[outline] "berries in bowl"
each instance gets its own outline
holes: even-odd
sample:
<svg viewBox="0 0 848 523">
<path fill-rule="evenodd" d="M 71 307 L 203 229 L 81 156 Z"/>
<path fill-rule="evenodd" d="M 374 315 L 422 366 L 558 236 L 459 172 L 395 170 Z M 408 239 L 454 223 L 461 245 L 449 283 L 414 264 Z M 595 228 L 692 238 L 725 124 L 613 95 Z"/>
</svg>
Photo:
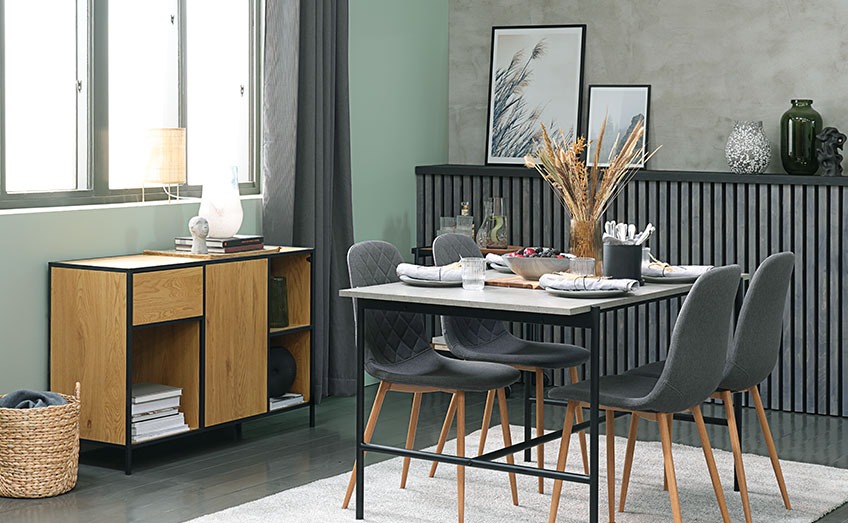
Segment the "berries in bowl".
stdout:
<svg viewBox="0 0 848 523">
<path fill-rule="evenodd" d="M 513 253 L 507 254 L 502 257 L 504 261 L 514 273 L 519 275 L 527 280 L 538 280 L 541 275 L 548 273 L 567 271 L 569 267 L 570 260 L 574 256 L 569 254 L 564 254 L 555 249 L 546 247 L 526 247 Z"/>
</svg>

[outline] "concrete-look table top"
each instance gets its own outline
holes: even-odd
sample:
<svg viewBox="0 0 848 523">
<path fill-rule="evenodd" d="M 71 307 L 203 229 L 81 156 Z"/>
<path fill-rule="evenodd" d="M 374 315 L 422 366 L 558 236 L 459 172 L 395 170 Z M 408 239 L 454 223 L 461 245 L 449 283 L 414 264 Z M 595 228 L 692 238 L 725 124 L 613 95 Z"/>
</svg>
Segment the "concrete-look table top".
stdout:
<svg viewBox="0 0 848 523">
<path fill-rule="evenodd" d="M 567 316 L 571 316 L 588 313 L 594 305 L 603 310 L 614 309 L 665 297 L 685 295 L 693 287 L 691 283 L 662 284 L 648 283 L 623 296 L 604 298 L 566 298 L 552 295 L 541 289 L 511 288 L 487 285 L 480 291 L 465 290 L 461 287 L 420 287 L 400 282 L 340 290 L 340 296 L 373 300 L 483 309 Z M 486 279 L 504 276 L 494 271 L 487 271 Z"/>
</svg>

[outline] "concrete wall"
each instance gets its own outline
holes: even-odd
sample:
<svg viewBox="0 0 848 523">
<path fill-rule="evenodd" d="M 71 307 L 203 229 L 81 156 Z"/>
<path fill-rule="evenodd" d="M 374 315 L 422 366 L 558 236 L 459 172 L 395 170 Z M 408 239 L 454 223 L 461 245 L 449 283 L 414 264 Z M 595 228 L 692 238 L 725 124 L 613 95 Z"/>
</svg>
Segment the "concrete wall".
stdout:
<svg viewBox="0 0 848 523">
<path fill-rule="evenodd" d="M 447 162 L 448 50 L 448 0 L 353 0 L 350 4 L 350 95 L 352 186 L 355 240 L 381 239 L 396 245 L 407 259 L 411 259 L 410 250 L 415 240 L 415 184 L 414 169 L 416 165 Z"/>
<path fill-rule="evenodd" d="M 626 2 L 619 0 L 490 0 L 450 0 L 449 157 L 450 163 L 484 163 L 492 25 L 587 24 L 587 32 L 583 122 L 588 111 L 585 102 L 589 84 L 651 84 L 650 143 L 664 146 L 648 167 L 652 168 L 728 172 L 723 149 L 734 120 L 761 120 L 772 145 L 772 158 L 767 172 L 783 172 L 779 157 L 779 120 L 794 98 L 812 98 L 826 125 L 848 130 L 848 106 L 845 102 L 848 38 L 843 22 L 848 18 L 848 2 L 837 0 L 710 0 L 643 0 Z"/>
<path fill-rule="evenodd" d="M 198 212 L 199 201 L 175 203 L 148 203 L 11 211 L 0 212 L 0 235 L 3 243 L 0 265 L 0 337 L 0 394 L 21 388 L 43 390 L 48 388 L 48 262 L 72 259 L 139 253 L 146 249 L 172 249 L 174 236 L 187 235 L 187 221 Z M 246 234 L 261 233 L 261 200 L 255 196 L 243 200 L 244 220 L 240 232 Z"/>
</svg>

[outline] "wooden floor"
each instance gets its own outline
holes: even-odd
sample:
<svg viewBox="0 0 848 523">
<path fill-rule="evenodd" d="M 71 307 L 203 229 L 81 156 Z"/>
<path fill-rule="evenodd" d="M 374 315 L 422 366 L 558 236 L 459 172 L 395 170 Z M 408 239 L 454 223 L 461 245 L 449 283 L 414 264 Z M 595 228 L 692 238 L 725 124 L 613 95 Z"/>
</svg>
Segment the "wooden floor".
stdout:
<svg viewBox="0 0 848 523">
<path fill-rule="evenodd" d="M 180 522 L 263 497 L 277 492 L 349 470 L 353 462 L 354 398 L 328 398 L 317 408 L 317 427 L 309 429 L 306 409 L 278 415 L 244 424 L 242 440 L 236 441 L 233 429 L 227 429 L 141 449 L 134 454 L 135 473 L 126 477 L 122 471 L 122 453 L 108 448 L 83 451 L 77 487 L 68 494 L 44 500 L 22 500 L 0 499 L 0 521 L 5 523 L 30 522 L 104 522 Z M 769 418 L 781 458 L 848 468 L 848 419 L 771 412 Z M 390 393 L 387 398 L 378 424 L 375 442 L 403 446 L 411 399 L 410 394 Z M 449 397 L 441 394 L 427 394 L 422 404 L 416 447 L 421 448 L 435 443 Z M 744 409 L 743 446 L 746 452 L 765 453 L 753 411 Z M 482 395 L 469 393 L 468 430 L 477 430 L 484 400 Z M 674 433 L 675 442 L 697 444 L 697 436 L 692 423 L 676 423 Z M 548 429 L 561 427 L 564 409 L 550 406 L 546 411 Z M 520 387 L 510 398 L 510 415 L 513 425 L 521 422 Z M 730 449 L 725 428 L 711 428 L 710 437 L 715 447 Z M 848 523 L 847 504 L 819 521 L 830 523 Z M 655 424 L 641 423 L 640 439 L 658 439 Z M 328 511 L 341 502 L 343 492 L 330 494 Z M 619 419 L 617 433 L 625 436 L 628 422 Z M 369 406 L 377 387 L 368 387 Z M 388 458 L 369 454 L 369 462 Z M 704 414 L 713 413 L 713 406 L 706 405 Z M 775 486 L 775 502 L 779 504 L 779 495 Z"/>
</svg>

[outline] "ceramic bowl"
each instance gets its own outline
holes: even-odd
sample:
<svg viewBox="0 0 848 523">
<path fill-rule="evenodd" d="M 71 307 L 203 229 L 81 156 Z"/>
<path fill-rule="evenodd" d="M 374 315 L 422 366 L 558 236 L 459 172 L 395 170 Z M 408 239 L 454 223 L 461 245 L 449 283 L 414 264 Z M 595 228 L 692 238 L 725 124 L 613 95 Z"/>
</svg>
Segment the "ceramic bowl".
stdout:
<svg viewBox="0 0 848 523">
<path fill-rule="evenodd" d="M 569 258 L 520 257 L 508 256 L 503 256 L 503 259 L 513 272 L 528 280 L 538 280 L 544 274 L 548 273 L 565 271 L 569 269 Z"/>
</svg>

